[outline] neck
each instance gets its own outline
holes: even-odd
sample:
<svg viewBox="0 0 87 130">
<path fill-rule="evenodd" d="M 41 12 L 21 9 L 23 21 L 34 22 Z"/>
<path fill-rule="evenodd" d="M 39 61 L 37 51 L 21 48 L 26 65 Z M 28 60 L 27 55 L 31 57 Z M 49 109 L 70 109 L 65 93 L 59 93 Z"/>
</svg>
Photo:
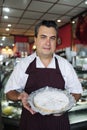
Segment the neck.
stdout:
<svg viewBox="0 0 87 130">
<path fill-rule="evenodd" d="M 48 66 L 51 61 L 53 56 L 40 56 L 38 55 L 41 61 L 44 65 L 46 68 Z"/>
<path fill-rule="evenodd" d="M 45 59 L 47 58 L 43 59 L 40 58 L 45 67 L 47 67 L 51 61 L 52 58 L 51 58 L 47 59 L 49 58 Z"/>
</svg>

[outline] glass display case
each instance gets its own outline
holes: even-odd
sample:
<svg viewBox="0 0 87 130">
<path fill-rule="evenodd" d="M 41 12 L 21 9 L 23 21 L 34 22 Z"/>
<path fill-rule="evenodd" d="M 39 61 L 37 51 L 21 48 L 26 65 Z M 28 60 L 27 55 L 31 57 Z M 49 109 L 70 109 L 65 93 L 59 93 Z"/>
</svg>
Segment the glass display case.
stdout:
<svg viewBox="0 0 87 130">
<path fill-rule="evenodd" d="M 21 106 L 20 108 L 21 104 L 18 102 L 12 102 L 6 99 L 6 97 L 4 93 L 4 89 L 5 85 L 7 82 L 11 73 L 12 73 L 13 69 L 15 65 L 19 60 L 14 58 L 10 59 L 9 58 L 7 59 L 3 59 L 0 65 L 0 80 L 2 83 L 2 89 L 0 91 L 0 107 L 1 105 L 0 110 L 0 114 L 2 118 L 1 119 L 1 120 L 4 125 L 2 125 L 6 128 L 4 129 L 7 130 L 12 128 L 12 130 L 14 130 L 13 127 L 14 125 L 14 127 L 18 126 L 18 119 L 20 119 L 20 117 L 18 116 L 22 115 L 18 113 L 21 111 Z M 0 130 L 2 130 L 1 128 L 0 126 Z M 9 126 L 10 124 L 10 128 Z"/>
<path fill-rule="evenodd" d="M 80 99 L 77 103 L 69 112 L 70 121 L 73 128 L 76 128 L 76 130 L 79 130 L 79 127 L 81 129 L 82 127 L 82 130 L 84 129 L 85 130 L 87 129 L 87 71 L 85 71 L 79 70 L 81 71 L 77 70 L 76 71 L 77 73 L 80 81 L 82 85 L 83 89 L 83 91 L 82 95 Z"/>
<path fill-rule="evenodd" d="M 82 130 L 84 129 L 85 130 L 87 129 L 87 56 L 84 57 L 80 56 L 76 56 L 76 59 L 75 70 L 81 83 L 83 88 L 83 92 L 81 97 L 79 101 L 77 102 L 76 106 L 75 106 L 70 110 L 69 115 L 71 124 L 73 127 L 74 128 L 78 128 L 75 130 L 79 130 L 79 128 L 82 128 Z"/>
</svg>

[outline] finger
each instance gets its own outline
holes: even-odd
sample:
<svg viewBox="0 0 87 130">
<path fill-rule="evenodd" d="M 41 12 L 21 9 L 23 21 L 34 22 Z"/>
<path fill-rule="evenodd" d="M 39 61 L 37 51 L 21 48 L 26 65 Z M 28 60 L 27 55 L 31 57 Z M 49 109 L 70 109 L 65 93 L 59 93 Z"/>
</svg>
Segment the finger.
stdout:
<svg viewBox="0 0 87 130">
<path fill-rule="evenodd" d="M 24 107 L 29 111 L 30 111 L 31 114 L 35 114 L 36 112 L 32 110 L 33 109 L 29 106 L 25 105 Z"/>
<path fill-rule="evenodd" d="M 24 102 L 23 103 L 24 108 L 25 108 L 29 111 L 30 111 L 32 115 L 33 113 L 34 115 L 35 111 L 33 111 L 30 105 L 28 104 L 30 103 Z"/>
</svg>

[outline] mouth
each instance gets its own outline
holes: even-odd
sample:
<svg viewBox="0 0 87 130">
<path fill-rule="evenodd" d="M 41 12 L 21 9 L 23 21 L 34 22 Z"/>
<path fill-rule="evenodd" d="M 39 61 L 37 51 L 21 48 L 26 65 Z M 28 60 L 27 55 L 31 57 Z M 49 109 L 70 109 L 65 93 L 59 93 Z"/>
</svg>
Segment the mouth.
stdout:
<svg viewBox="0 0 87 130">
<path fill-rule="evenodd" d="M 46 50 L 50 50 L 52 48 L 48 47 L 45 47 L 42 49 Z"/>
</svg>

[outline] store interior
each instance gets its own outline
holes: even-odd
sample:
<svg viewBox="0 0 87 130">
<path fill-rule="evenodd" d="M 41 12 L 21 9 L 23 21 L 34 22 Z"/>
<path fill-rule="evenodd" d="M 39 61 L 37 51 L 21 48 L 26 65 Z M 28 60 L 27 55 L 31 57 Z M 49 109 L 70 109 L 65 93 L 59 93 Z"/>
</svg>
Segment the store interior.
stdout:
<svg viewBox="0 0 87 130">
<path fill-rule="evenodd" d="M 81 98 L 77 103 L 69 112 L 69 117 L 71 126 L 71 130 L 86 130 L 87 128 L 87 0 L 14 0 L 0 0 L 0 81 L 2 84 L 0 91 L 0 130 L 18 130 L 19 122 L 21 114 L 22 109 L 22 105 L 20 101 L 18 102 L 14 102 L 6 99 L 6 95 L 4 93 L 4 88 L 14 68 L 21 59 L 26 57 L 31 54 L 36 50 L 34 43 L 34 28 L 36 24 L 40 21 L 44 19 L 49 20 L 53 20 L 57 22 L 59 28 L 58 31 L 58 39 L 55 53 L 63 57 L 69 61 L 73 66 L 76 72 L 84 90 Z"/>
</svg>

